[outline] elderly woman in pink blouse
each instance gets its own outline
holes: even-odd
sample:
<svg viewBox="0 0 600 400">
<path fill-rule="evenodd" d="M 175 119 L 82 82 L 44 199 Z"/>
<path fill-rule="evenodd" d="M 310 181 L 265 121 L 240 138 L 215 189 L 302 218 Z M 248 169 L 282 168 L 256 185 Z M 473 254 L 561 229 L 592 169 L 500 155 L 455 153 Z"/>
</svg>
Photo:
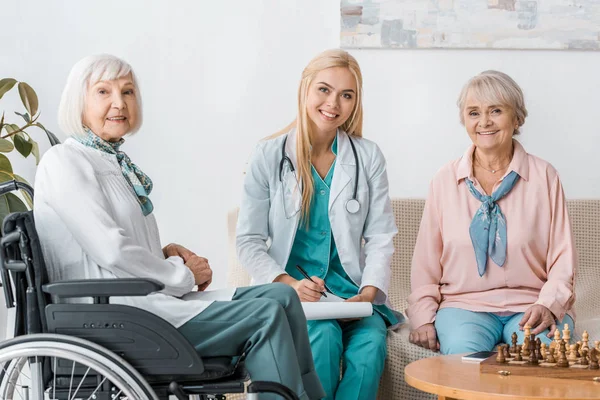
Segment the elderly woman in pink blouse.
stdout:
<svg viewBox="0 0 600 400">
<path fill-rule="evenodd" d="M 408 299 L 407 313 L 411 325 L 410 342 L 446 354 L 490 350 L 499 342 L 511 343 L 511 334 L 517 332 L 519 343 L 523 341 L 523 329 L 526 325 L 547 344 L 559 322 L 568 324 L 573 331 L 574 278 L 576 259 L 575 247 L 562 187 L 557 172 L 548 162 L 529 154 L 515 138 L 527 115 L 521 88 L 507 75 L 497 71 L 486 71 L 471 79 L 464 87 L 459 97 L 460 118 L 472 142 L 462 157 L 442 167 L 432 180 L 413 256 L 411 279 L 412 291 Z"/>
</svg>

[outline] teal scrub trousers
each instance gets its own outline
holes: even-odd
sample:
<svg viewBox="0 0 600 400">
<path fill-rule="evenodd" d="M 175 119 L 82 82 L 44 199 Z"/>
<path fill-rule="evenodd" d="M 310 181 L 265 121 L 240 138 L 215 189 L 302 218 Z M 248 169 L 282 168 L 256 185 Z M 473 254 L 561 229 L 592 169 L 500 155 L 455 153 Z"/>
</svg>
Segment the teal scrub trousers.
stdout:
<svg viewBox="0 0 600 400">
<path fill-rule="evenodd" d="M 326 393 L 326 399 L 334 400 L 375 400 L 387 353 L 387 327 L 385 321 L 379 313 L 375 312 L 372 316 L 355 321 L 345 322 L 334 320 L 314 320 L 308 321 L 308 330 L 316 369 Z M 340 361 L 342 368 L 342 376 L 340 380 Z"/>
<path fill-rule="evenodd" d="M 293 390 L 303 400 L 321 399 L 325 395 L 315 370 L 306 326 L 307 322 L 299 299 L 294 289 L 287 285 L 278 283 L 250 287 L 238 288 L 231 301 L 216 301 L 198 315 L 187 322 L 178 329 L 194 346 L 199 354 L 204 357 L 223 356 L 234 357 L 246 353 L 245 366 L 252 380 L 278 382 Z M 274 400 L 281 397 L 271 394 L 263 394 L 259 399 Z"/>
</svg>

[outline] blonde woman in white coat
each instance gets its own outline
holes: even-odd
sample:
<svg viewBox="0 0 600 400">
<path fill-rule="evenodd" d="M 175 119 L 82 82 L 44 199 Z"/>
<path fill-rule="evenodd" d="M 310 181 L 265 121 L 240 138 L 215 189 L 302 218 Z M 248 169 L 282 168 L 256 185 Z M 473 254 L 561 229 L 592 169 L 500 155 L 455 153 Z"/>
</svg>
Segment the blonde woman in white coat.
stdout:
<svg viewBox="0 0 600 400">
<path fill-rule="evenodd" d="M 314 368 L 306 328 L 306 321 L 297 294 L 284 284 L 223 290 L 219 293 L 204 291 L 210 283 L 212 273 L 206 259 L 179 245 L 161 246 L 151 200 L 152 180 L 120 149 L 127 134 L 137 131 L 141 124 L 141 98 L 137 81 L 130 65 L 115 56 L 101 55 L 84 58 L 73 67 L 63 94 L 59 111 L 60 126 L 72 135 L 64 144 L 55 146 L 44 155 L 37 172 L 34 214 L 50 280 L 137 278 L 153 278 L 165 284 L 165 290 L 142 297 L 111 298 L 111 302 L 124 303 L 156 314 L 174 325 L 202 356 L 237 356 L 245 352 L 245 365 L 252 379 L 278 382 L 287 386 L 302 399 L 318 399 L 324 395 Z M 275 395 L 265 395 L 260 399 L 276 399 Z M 196 285 L 199 291 L 190 293 Z"/>
<path fill-rule="evenodd" d="M 282 282 L 293 287 L 302 301 L 318 301 L 324 291 L 329 291 L 350 301 L 372 302 L 376 311 L 371 317 L 351 321 L 325 320 L 307 322 L 317 372 L 329 399 L 375 399 L 386 355 L 386 328 L 400 322 L 404 318 L 386 305 L 394 236 L 397 232 L 389 198 L 385 159 L 376 144 L 362 137 L 362 77 L 357 61 L 345 51 L 329 50 L 315 57 L 304 70 L 299 90 L 298 119 L 282 132 L 258 144 L 247 171 L 237 230 L 237 249 L 240 262 L 250 273 L 255 284 Z M 339 362 L 343 360 L 343 378 L 339 378 Z M 304 270 L 312 279 L 306 279 L 299 270 Z"/>
</svg>

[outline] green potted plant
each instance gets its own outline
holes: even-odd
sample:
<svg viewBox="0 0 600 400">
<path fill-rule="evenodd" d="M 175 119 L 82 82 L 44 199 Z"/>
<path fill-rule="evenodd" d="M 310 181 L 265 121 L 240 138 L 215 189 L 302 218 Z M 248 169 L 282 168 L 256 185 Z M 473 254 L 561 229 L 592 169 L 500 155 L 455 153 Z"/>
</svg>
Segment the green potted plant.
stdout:
<svg viewBox="0 0 600 400">
<path fill-rule="evenodd" d="M 24 120 L 23 124 L 8 123 L 5 119 L 5 111 L 3 111 L 0 120 L 0 183 L 13 180 L 29 184 L 25 179 L 13 171 L 12 165 L 6 154 L 16 151 L 26 158 L 32 155 L 36 158 L 36 166 L 40 161 L 39 145 L 28 132 L 33 128 L 41 129 L 46 135 L 51 145 L 60 143 L 56 136 L 48 130 L 38 121 L 40 114 L 38 107 L 38 98 L 34 90 L 26 82 L 19 82 L 12 78 L 5 78 L 0 80 L 0 100 L 9 91 L 16 87 L 26 112 L 21 113 L 16 111 L 14 113 Z M 33 200 L 25 191 L 21 190 L 22 198 L 12 193 L 0 196 L 0 223 L 7 214 L 17 211 L 24 211 L 33 207 Z"/>
</svg>

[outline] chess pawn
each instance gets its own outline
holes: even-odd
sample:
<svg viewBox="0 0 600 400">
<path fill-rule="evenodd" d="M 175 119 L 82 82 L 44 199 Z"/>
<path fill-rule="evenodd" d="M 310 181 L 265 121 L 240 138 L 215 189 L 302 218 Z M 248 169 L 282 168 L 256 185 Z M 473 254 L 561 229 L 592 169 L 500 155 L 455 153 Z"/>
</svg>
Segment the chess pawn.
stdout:
<svg viewBox="0 0 600 400">
<path fill-rule="evenodd" d="M 524 328 L 524 334 L 525 338 L 529 338 L 531 334 L 531 326 L 529 325 L 525 325 Z"/>
<path fill-rule="evenodd" d="M 504 353 L 506 359 L 507 358 L 511 358 L 511 355 L 509 351 L 509 347 L 508 344 L 504 344 L 503 346 L 503 350 L 505 354 Z"/>
<path fill-rule="evenodd" d="M 600 350 L 599 350 L 595 348 L 590 350 L 589 355 L 589 361 L 590 369 L 599 369 L 599 366 L 598 357 L 600 353 Z"/>
<path fill-rule="evenodd" d="M 555 351 L 558 349 L 555 347 L 553 347 L 549 349 L 546 360 L 547 363 L 556 363 L 556 359 L 554 357 Z"/>
<path fill-rule="evenodd" d="M 498 345 L 497 350 L 497 354 L 496 361 L 499 363 L 506 363 L 506 360 L 503 348 L 503 345 Z"/>
<path fill-rule="evenodd" d="M 548 351 L 546 343 L 541 343 L 540 350 L 541 355 L 541 359 L 546 360 L 548 357 L 549 351 Z"/>
<path fill-rule="evenodd" d="M 522 346 L 522 356 L 524 357 L 528 357 L 530 353 L 529 352 L 529 345 L 530 339 L 529 341 L 529 336 L 525 336 L 524 339 Z"/>
<path fill-rule="evenodd" d="M 542 361 L 543 359 L 543 358 L 541 354 L 541 342 L 540 338 L 536 338 L 535 341 L 535 346 L 536 354 L 538 361 Z"/>
<path fill-rule="evenodd" d="M 556 349 L 556 353 L 557 355 L 560 348 L 561 338 L 560 332 L 558 328 L 557 327 L 554 333 L 554 341 Z"/>
<path fill-rule="evenodd" d="M 517 343 L 518 337 L 516 333 L 517 332 L 513 332 L 511 336 L 511 339 L 512 345 L 510 349 L 510 352 L 513 353 L 517 353 Z"/>
<path fill-rule="evenodd" d="M 570 350 L 568 358 L 569 361 L 576 361 L 578 360 L 577 351 L 576 349 L 577 345 L 575 344 L 571 344 L 570 346 Z"/>
<path fill-rule="evenodd" d="M 523 359 L 521 353 L 522 347 L 521 345 L 517 345 L 516 355 L 515 356 L 514 361 L 523 361 Z"/>
<path fill-rule="evenodd" d="M 590 350 L 589 349 L 589 335 L 586 329 L 583 333 L 582 336 L 582 343 L 581 350 L 586 349 Z"/>
<path fill-rule="evenodd" d="M 570 344 L 570 338 L 571 340 L 570 334 L 571 332 L 569 328 L 568 324 L 564 324 L 563 335 L 563 340 L 565 343 L 566 344 Z"/>
<path fill-rule="evenodd" d="M 560 344 L 557 362 L 557 367 L 569 368 L 569 364 L 568 360 L 566 356 L 566 345 L 564 341 L 563 340 Z"/>
<path fill-rule="evenodd" d="M 538 365 L 539 363 L 536 346 L 535 336 L 533 334 L 530 336 L 529 349 L 529 359 L 528 363 L 532 365 Z"/>
<path fill-rule="evenodd" d="M 596 349 L 600 350 L 600 341 L 596 340 L 594 343 Z"/>
<path fill-rule="evenodd" d="M 580 341 L 579 340 L 576 344 L 576 357 L 581 357 L 581 352 L 582 342 Z"/>
<path fill-rule="evenodd" d="M 588 355 L 589 351 L 586 347 L 582 351 L 582 356 L 580 364 L 584 366 L 590 365 L 589 364 Z"/>
</svg>

